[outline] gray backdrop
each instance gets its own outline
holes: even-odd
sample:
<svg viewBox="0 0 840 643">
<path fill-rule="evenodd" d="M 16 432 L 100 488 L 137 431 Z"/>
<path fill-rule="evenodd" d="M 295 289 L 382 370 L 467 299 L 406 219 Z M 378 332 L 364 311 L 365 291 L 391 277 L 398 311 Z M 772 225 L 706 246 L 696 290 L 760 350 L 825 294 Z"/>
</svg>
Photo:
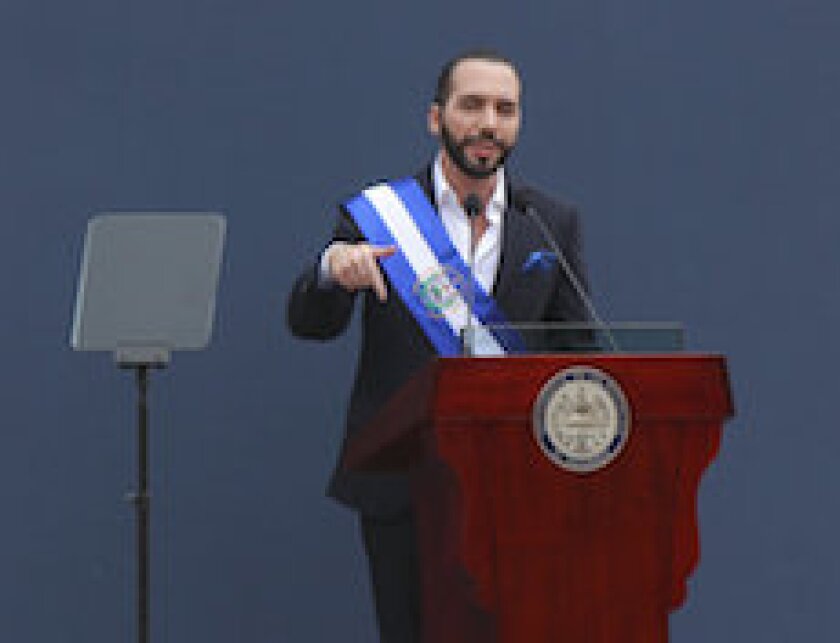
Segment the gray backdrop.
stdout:
<svg viewBox="0 0 840 643">
<path fill-rule="evenodd" d="M 435 149 L 425 133 L 424 113 L 440 63 L 463 47 L 489 42 L 520 61 L 526 84 L 525 125 L 513 166 L 535 182 L 580 203 L 596 300 L 610 319 L 683 319 L 694 347 L 728 354 L 739 412 L 701 489 L 702 565 L 692 581 L 689 603 L 672 617 L 674 643 L 835 640 L 840 520 L 836 498 L 838 325 L 838 129 L 840 5 L 830 0 L 574 0 L 535 4 L 427 1 L 410 7 L 380 0 L 337 3 L 254 0 L 3 0 L 0 10 L 0 278 L 2 347 L 0 465 L 0 640 L 78 642 L 129 640 L 133 629 L 133 514 L 120 497 L 132 485 L 134 464 L 133 383 L 103 355 L 73 355 L 67 342 L 85 221 L 98 210 L 221 209 L 229 216 L 229 237 L 213 346 L 206 353 L 178 355 L 169 371 L 153 376 L 155 639 L 166 641 L 372 641 L 373 621 L 354 519 L 321 495 L 339 440 L 343 407 L 353 371 L 356 333 L 323 347 L 293 340 L 284 328 L 284 300 L 295 275 L 322 245 L 332 224 L 332 204 L 370 180 L 413 172 Z"/>
</svg>

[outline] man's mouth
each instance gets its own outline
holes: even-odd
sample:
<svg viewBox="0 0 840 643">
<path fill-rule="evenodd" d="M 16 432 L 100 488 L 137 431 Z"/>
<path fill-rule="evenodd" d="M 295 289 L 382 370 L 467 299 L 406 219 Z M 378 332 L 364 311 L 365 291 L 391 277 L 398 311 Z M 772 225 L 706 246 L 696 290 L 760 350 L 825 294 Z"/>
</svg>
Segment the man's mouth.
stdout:
<svg viewBox="0 0 840 643">
<path fill-rule="evenodd" d="M 494 157 L 505 152 L 503 146 L 494 141 L 489 141 L 483 140 L 469 143 L 466 146 L 474 156 L 481 158 Z"/>
<path fill-rule="evenodd" d="M 496 152 L 504 150 L 504 146 L 499 140 L 482 137 L 480 138 L 469 138 L 464 141 L 464 145 L 480 151 L 492 151 Z"/>
</svg>

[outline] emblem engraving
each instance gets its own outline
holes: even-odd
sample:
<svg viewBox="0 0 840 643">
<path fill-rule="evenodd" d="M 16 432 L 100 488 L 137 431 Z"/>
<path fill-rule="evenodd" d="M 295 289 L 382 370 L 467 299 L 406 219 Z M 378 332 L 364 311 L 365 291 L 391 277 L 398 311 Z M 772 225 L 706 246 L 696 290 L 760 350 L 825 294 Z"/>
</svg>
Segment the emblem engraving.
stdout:
<svg viewBox="0 0 840 643">
<path fill-rule="evenodd" d="M 552 378 L 542 389 L 533 408 L 533 429 L 535 438 L 542 451 L 553 463 L 564 469 L 577 472 L 588 472 L 598 470 L 608 465 L 620 452 L 626 443 L 630 431 L 629 409 L 625 395 L 615 380 L 607 374 L 595 368 L 581 366 L 563 370 Z"/>
<path fill-rule="evenodd" d="M 443 317 L 448 311 L 456 312 L 463 307 L 463 300 L 460 295 L 464 285 L 464 277 L 454 267 L 443 265 L 419 276 L 413 287 L 414 294 L 418 297 L 431 317 Z"/>
</svg>

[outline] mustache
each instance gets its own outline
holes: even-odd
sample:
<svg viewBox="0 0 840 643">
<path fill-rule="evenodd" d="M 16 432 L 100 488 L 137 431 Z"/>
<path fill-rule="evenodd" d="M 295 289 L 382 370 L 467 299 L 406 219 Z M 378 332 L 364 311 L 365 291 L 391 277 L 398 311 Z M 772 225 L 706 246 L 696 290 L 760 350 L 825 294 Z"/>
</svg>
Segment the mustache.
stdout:
<svg viewBox="0 0 840 643">
<path fill-rule="evenodd" d="M 471 136 L 466 136 L 462 139 L 461 144 L 462 147 L 475 143 L 483 142 L 484 143 L 490 143 L 496 147 L 502 152 L 505 152 L 508 148 L 505 143 L 494 136 L 492 132 L 486 132 Z"/>
</svg>

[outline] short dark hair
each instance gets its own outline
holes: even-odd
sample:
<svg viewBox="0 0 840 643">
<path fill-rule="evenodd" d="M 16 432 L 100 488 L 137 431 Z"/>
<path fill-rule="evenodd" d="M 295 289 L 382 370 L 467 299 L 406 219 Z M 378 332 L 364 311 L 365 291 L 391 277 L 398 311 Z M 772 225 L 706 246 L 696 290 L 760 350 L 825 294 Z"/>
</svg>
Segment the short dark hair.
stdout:
<svg viewBox="0 0 840 643">
<path fill-rule="evenodd" d="M 476 48 L 464 52 L 445 63 L 440 72 L 437 82 L 433 102 L 441 106 L 445 105 L 452 92 L 452 78 L 455 68 L 462 62 L 468 60 L 477 60 L 501 63 L 510 67 L 514 72 L 521 85 L 521 78 L 518 69 L 511 59 L 496 50 L 488 48 Z"/>
</svg>

